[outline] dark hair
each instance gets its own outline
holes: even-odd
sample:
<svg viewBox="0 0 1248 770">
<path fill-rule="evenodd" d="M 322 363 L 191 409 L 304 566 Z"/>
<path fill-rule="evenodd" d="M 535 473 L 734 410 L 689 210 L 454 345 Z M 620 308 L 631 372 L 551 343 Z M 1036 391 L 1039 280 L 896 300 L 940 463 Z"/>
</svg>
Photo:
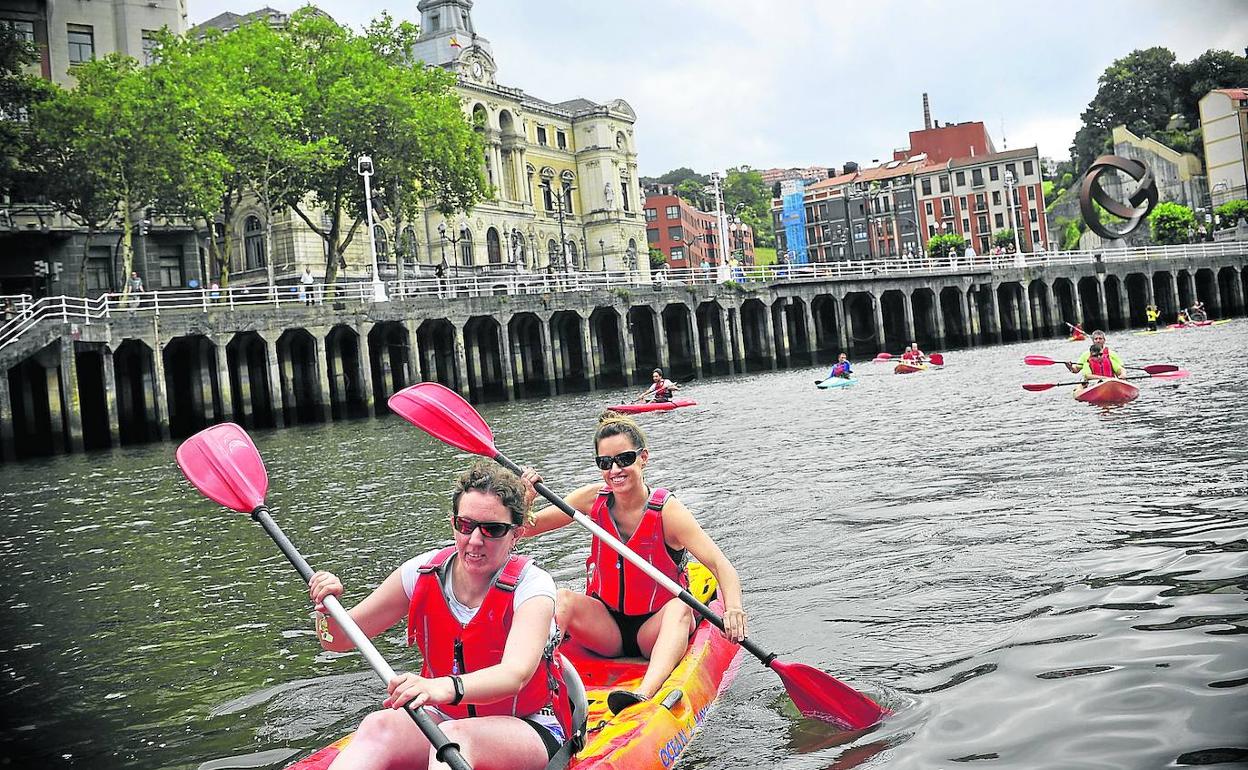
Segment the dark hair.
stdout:
<svg viewBox="0 0 1248 770">
<path fill-rule="evenodd" d="M 478 459 L 457 477 L 453 490 L 451 509 L 453 514 L 458 515 L 459 503 L 463 494 L 469 491 L 476 491 L 497 496 L 509 513 L 513 524 L 520 525 L 532 523 L 529 508 L 525 502 L 525 489 L 519 477 L 509 470 L 493 462 L 483 459 Z"/>
<path fill-rule="evenodd" d="M 1102 345 L 1093 343 L 1090 347 L 1089 351 L 1091 355 L 1098 356 L 1103 355 L 1104 348 Z"/>
<path fill-rule="evenodd" d="M 652 371 L 652 375 L 656 373 L 661 377 L 665 376 L 664 375 L 663 370 L 660 368 L 656 368 Z"/>
<path fill-rule="evenodd" d="M 595 452 L 602 439 L 617 435 L 627 435 L 632 442 L 634 447 L 639 450 L 647 447 L 646 436 L 638 424 L 629 416 L 610 410 L 606 410 L 599 415 L 599 423 L 594 440 Z"/>
</svg>

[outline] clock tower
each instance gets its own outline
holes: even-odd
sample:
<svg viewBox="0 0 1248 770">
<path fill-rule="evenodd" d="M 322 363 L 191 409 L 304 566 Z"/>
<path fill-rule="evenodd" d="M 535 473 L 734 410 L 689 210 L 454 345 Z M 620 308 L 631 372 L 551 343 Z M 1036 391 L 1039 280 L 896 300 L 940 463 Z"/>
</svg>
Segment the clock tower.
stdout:
<svg viewBox="0 0 1248 770">
<path fill-rule="evenodd" d="M 496 69 L 488 40 L 476 34 L 471 17 L 472 0 L 422 0 L 417 4 L 421 17 L 421 34 L 413 48 L 413 56 L 428 65 L 442 67 L 478 83 L 493 84 Z"/>
</svg>

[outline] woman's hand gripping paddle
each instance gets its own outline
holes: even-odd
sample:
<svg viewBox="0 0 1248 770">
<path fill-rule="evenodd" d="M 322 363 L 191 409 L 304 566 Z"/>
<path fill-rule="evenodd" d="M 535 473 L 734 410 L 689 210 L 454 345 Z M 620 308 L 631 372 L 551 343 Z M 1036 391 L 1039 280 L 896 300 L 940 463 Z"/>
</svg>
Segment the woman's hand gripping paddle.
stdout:
<svg viewBox="0 0 1248 770">
<path fill-rule="evenodd" d="M 248 434 L 235 423 L 222 423 L 203 430 L 184 441 L 176 451 L 177 464 L 191 484 L 208 498 L 232 510 L 248 514 L 261 525 L 306 582 L 313 576 L 313 570 L 271 517 L 264 501 L 268 488 L 267 473 L 258 451 Z M 325 598 L 323 604 L 385 685 L 396 676 L 394 671 L 355 623 L 335 596 Z M 406 710 L 435 749 L 437 758 L 456 770 L 472 770 L 461 754 L 458 744 L 450 741 L 424 710 L 409 703 Z"/>
<path fill-rule="evenodd" d="M 1166 374 L 1180 371 L 1180 367 L 1176 365 L 1166 364 L 1153 364 L 1140 367 L 1127 366 L 1123 368 L 1146 372 L 1151 375 L 1155 375 Z M 1024 358 L 1024 364 L 1031 366 L 1044 366 L 1058 364 L 1064 364 L 1070 367 L 1074 362 L 1054 360 L 1048 357 L 1036 355 L 1029 355 Z"/>
<path fill-rule="evenodd" d="M 1180 379 L 1190 376 L 1190 371 L 1176 368 L 1176 370 L 1152 374 L 1140 375 L 1118 378 L 1124 380 L 1159 379 Z M 1023 389 L 1033 392 L 1041 392 L 1057 387 L 1081 385 L 1084 380 L 1061 383 L 1028 383 L 1022 385 Z"/>
<path fill-rule="evenodd" d="M 494 445 L 492 431 L 475 409 L 455 392 L 439 384 L 426 382 L 410 386 L 392 395 L 388 402 L 392 410 L 436 439 L 467 452 L 490 458 L 518 474 L 522 469 L 501 453 Z M 869 698 L 827 674 L 804 664 L 783 662 L 747 639 L 740 644 L 779 675 L 788 693 L 803 715 L 828 721 L 850 730 L 865 729 L 879 722 L 888 712 Z M 534 486 L 542 496 L 644 572 L 700 615 L 723 631 L 724 625 L 722 618 L 590 519 L 539 482 Z"/>
</svg>

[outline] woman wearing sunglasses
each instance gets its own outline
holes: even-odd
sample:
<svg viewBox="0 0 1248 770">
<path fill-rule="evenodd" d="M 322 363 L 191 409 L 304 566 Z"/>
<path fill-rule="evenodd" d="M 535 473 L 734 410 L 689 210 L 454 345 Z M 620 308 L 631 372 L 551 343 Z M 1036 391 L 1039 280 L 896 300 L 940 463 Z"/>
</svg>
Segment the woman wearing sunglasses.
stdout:
<svg viewBox="0 0 1248 770">
<path fill-rule="evenodd" d="M 555 694 L 551 682 L 565 695 L 574 675 L 565 659 L 544 653 L 555 629 L 553 622 L 556 592 L 552 576 L 513 552 L 535 491 L 510 472 L 488 461 L 478 461 L 457 479 L 451 503 L 454 546 L 429 551 L 404 563 L 349 613 L 366 635 L 373 637 L 406 618 L 408 643 L 419 645 L 424 661 L 420 674 L 400 673 L 389 684 L 383 710 L 366 716 L 352 740 L 333 761 L 332 768 L 424 767 L 436 763 L 427 739 L 403 709 L 407 703 L 426 707 L 473 768 L 543 768 L 571 737 L 580 737 L 583 707 Z M 336 622 L 320 613 L 325 596 L 342 596 L 343 586 L 335 575 L 321 570 L 311 577 L 308 590 L 317 607 L 317 634 L 325 650 L 348 651 L 354 646 Z"/>
<path fill-rule="evenodd" d="M 747 617 L 743 607 L 738 573 L 711 538 L 704 532 L 688 509 L 665 489 L 648 487 L 643 476 L 649 456 L 645 435 L 633 419 L 608 410 L 602 414 L 595 438 L 596 461 L 603 481 L 582 486 L 566 497 L 567 501 L 673 580 L 685 585 L 684 560 L 689 553 L 714 573 L 726 608 L 724 618 L 727 637 L 738 642 L 747 636 Z M 685 604 L 595 536 L 587 563 L 586 594 L 560 589 L 556 606 L 557 626 L 589 650 L 608 657 L 639 656 L 650 658 L 647 670 L 636 691 L 615 690 L 608 696 L 608 707 L 615 713 L 654 696 L 681 660 L 696 624 L 694 614 Z M 537 512 L 534 524 L 525 528 L 524 536 L 533 536 L 565 526 L 573 520 L 552 506 Z M 531 485 L 542 479 L 533 469 L 526 469 L 523 479 Z"/>
</svg>

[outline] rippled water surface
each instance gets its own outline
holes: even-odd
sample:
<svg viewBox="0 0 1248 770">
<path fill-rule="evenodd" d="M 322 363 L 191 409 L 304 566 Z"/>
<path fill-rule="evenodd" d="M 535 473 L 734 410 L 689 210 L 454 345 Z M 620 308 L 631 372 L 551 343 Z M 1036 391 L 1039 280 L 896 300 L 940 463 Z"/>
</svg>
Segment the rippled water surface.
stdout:
<svg viewBox="0 0 1248 770">
<path fill-rule="evenodd" d="M 641 416 L 654 448 L 649 480 L 674 488 L 741 571 L 755 640 L 789 660 L 812 664 L 866 691 L 898 712 L 867 735 L 845 735 L 797 716 L 775 676 L 749 657 L 680 765 L 704 768 L 1153 768 L 1211 765 L 1248 767 L 1248 453 L 1242 362 L 1225 356 L 1248 340 L 1248 321 L 1203 330 L 1110 339 L 1129 363 L 1178 362 L 1193 371 L 1183 382 L 1143 381 L 1138 402 L 1110 410 L 1074 403 L 1066 388 L 1027 394 L 1019 383 L 1069 380 L 1060 370 L 1022 367 L 1023 354 L 1076 355 L 1080 345 L 1056 341 L 952 352 L 945 370 L 900 378 L 868 362 L 856 387 L 820 392 L 811 383 L 826 370 L 796 370 L 701 381 L 686 389 L 700 407 Z M 168 444 L 0 468 L 0 707 L 1 767 L 278 768 L 349 730 L 380 701 L 379 686 L 357 656 L 323 653 L 311 636 L 306 597 L 296 574 L 256 524 L 201 499 L 177 472 Z M 395 417 L 254 434 L 269 469 L 273 514 L 315 567 L 336 570 L 355 602 L 407 557 L 447 540 L 446 491 L 465 459 Z M 594 478 L 590 442 L 595 414 L 624 392 L 602 392 L 483 407 L 501 449 L 515 460 L 540 467 L 553 489 L 567 491 Z M 588 537 L 572 526 L 526 546 L 562 582 L 580 585 Z M 410 664 L 398 626 L 378 644 L 399 669 Z"/>
</svg>

